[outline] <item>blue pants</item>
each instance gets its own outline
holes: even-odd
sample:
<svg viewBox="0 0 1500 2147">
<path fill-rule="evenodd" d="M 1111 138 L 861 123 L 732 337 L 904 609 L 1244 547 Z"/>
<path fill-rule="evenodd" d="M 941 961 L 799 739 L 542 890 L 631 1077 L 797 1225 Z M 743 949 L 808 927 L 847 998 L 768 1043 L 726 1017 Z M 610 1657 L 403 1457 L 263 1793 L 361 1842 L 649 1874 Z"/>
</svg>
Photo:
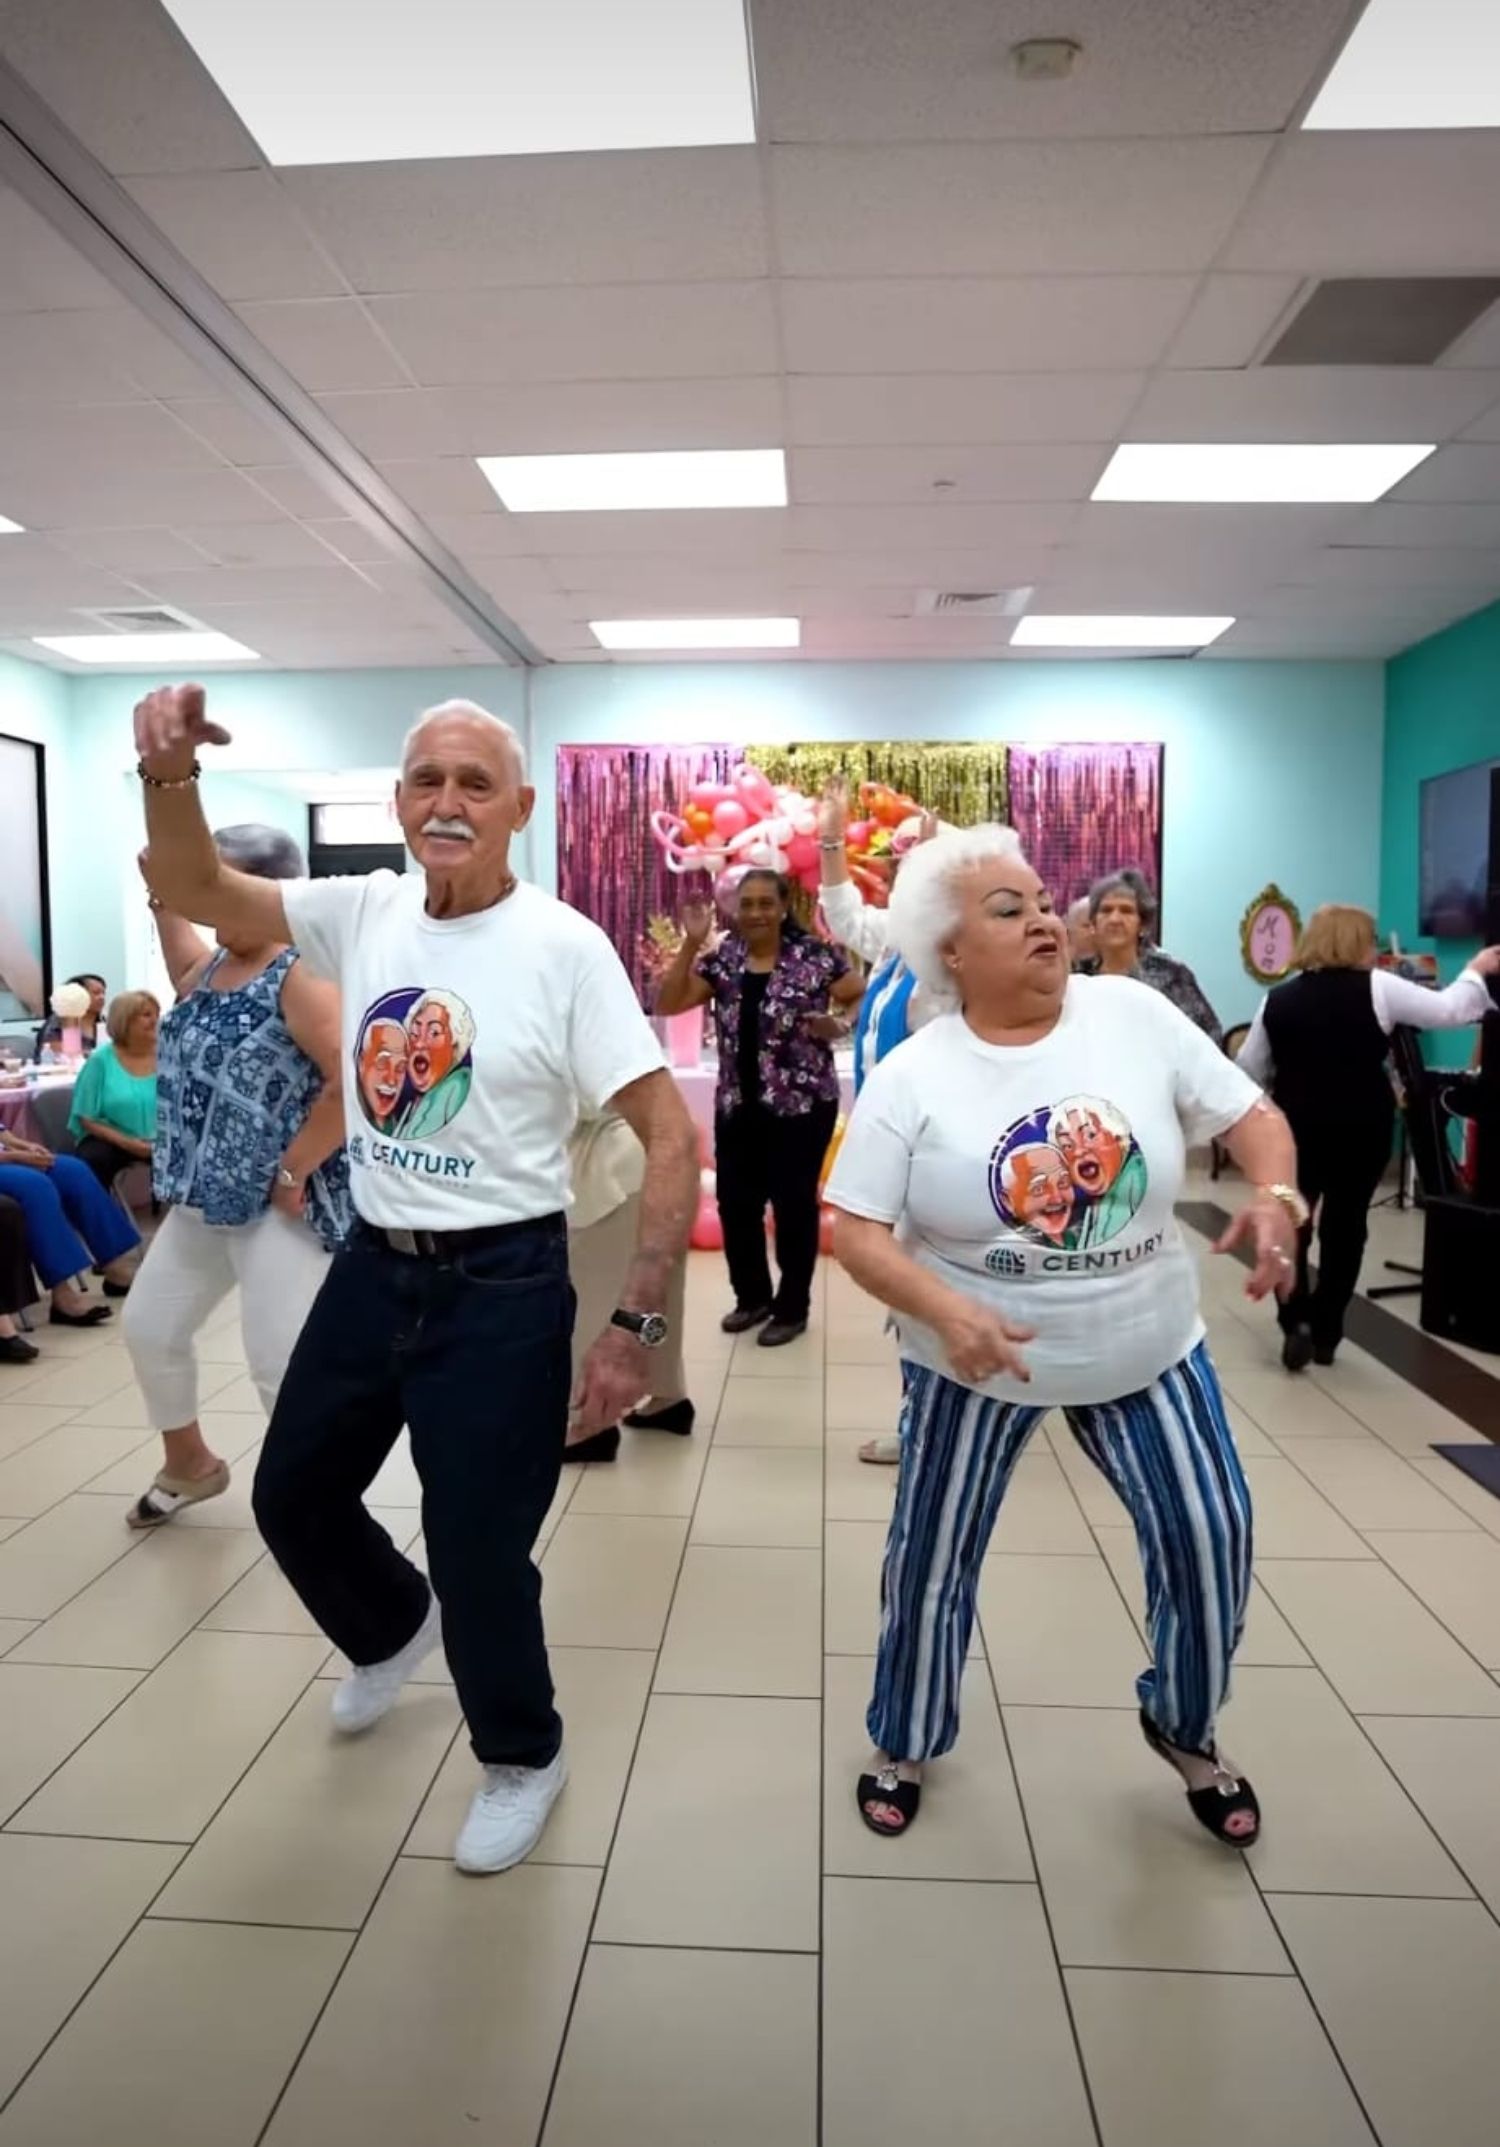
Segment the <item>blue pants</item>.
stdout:
<svg viewBox="0 0 1500 2147">
<path fill-rule="evenodd" d="M 1145 1569 L 1153 1665 L 1137 1680 L 1139 1703 L 1162 1735 L 1181 1750 L 1207 1751 L 1243 1627 L 1251 1575 L 1252 1533 L 1250 1499 L 1205 1343 L 1146 1389 L 1110 1403 L 1064 1410 L 1073 1437 L 1119 1493 L 1133 1519 Z M 920 1761 L 950 1751 L 957 1738 L 960 1683 L 974 1620 L 980 1568 L 1013 1468 L 1046 1408 L 992 1400 L 921 1366 L 906 1365 L 900 1481 L 884 1565 L 879 1653 L 868 1727 L 876 1746 L 897 1760 Z"/>
<path fill-rule="evenodd" d="M 43 1284 L 50 1289 L 95 1265 L 106 1266 L 139 1244 L 139 1232 L 84 1162 L 72 1156 L 57 1156 L 48 1171 L 0 1161 L 0 1193 L 15 1201 L 22 1210 L 28 1253 Z"/>
</svg>

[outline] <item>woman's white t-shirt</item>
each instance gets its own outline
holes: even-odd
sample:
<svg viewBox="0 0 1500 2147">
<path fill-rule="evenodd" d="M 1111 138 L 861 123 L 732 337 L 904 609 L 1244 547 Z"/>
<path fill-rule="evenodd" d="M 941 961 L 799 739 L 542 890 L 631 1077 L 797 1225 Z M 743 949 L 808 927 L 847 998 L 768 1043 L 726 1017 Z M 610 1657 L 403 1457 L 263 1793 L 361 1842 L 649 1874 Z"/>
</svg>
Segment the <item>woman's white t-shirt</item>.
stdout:
<svg viewBox="0 0 1500 2147">
<path fill-rule="evenodd" d="M 1040 1043 L 1015 1047 L 986 1045 L 957 1013 L 931 1023 L 873 1069 L 852 1114 L 828 1187 L 829 1203 L 850 1214 L 898 1227 L 905 1250 L 956 1288 L 1037 1332 L 1023 1348 L 1031 1383 L 996 1376 L 982 1390 L 997 1399 L 1046 1405 L 1105 1403 L 1146 1387 L 1203 1339 L 1196 1270 L 1174 1218 L 1188 1146 L 1225 1132 L 1261 1100 L 1257 1086 L 1161 994 L 1128 978 L 1073 977 L 1058 1024 Z M 938 1335 L 900 1314 L 902 1356 L 954 1377 Z"/>
</svg>

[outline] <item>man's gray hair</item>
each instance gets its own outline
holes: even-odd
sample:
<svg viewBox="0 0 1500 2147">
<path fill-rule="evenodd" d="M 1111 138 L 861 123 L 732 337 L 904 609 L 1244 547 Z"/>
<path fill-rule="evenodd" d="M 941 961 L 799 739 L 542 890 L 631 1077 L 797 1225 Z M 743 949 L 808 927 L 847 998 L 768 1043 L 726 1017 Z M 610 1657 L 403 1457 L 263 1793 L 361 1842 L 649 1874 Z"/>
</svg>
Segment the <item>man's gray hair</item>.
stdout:
<svg viewBox="0 0 1500 2147">
<path fill-rule="evenodd" d="M 1088 899 L 1090 919 L 1095 920 L 1104 901 L 1113 895 L 1126 894 L 1135 902 L 1144 935 L 1149 935 L 1157 921 L 1158 907 L 1156 897 L 1142 874 L 1132 869 L 1118 871 L 1096 882 L 1090 890 Z"/>
<path fill-rule="evenodd" d="M 407 1015 L 407 1033 L 426 1008 L 435 1007 L 444 1012 L 453 1043 L 456 1063 L 468 1055 L 475 1041 L 476 1027 L 473 1017 L 465 1002 L 453 993 L 439 989 L 433 989 L 425 992 Z"/>
<path fill-rule="evenodd" d="M 215 830 L 213 840 L 220 856 L 231 868 L 247 875 L 274 880 L 292 880 L 307 877 L 307 867 L 303 852 L 293 837 L 282 829 L 264 823 L 242 823 Z"/>
<path fill-rule="evenodd" d="M 942 954 L 958 921 L 961 908 L 958 884 L 974 868 L 1001 861 L 1023 865 L 1026 861 L 1015 829 L 995 824 L 980 824 L 922 845 L 908 853 L 895 880 L 888 909 L 891 943 L 938 1010 L 951 1011 L 960 1005 L 960 993 Z"/>
<path fill-rule="evenodd" d="M 421 714 L 403 741 L 401 764 L 403 771 L 410 756 L 414 741 L 425 728 L 439 720 L 452 717 L 464 718 L 493 730 L 510 754 L 516 781 L 523 784 L 526 779 L 525 749 L 520 735 L 511 725 L 473 701 L 465 698 L 453 698 L 430 707 Z"/>
</svg>

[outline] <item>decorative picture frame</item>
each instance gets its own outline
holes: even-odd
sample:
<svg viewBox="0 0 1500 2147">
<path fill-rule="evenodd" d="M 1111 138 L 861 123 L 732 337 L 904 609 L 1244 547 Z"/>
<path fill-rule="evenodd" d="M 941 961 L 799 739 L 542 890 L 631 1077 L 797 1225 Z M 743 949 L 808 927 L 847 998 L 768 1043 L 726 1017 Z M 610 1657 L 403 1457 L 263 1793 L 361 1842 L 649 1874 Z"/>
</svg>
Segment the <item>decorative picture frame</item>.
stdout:
<svg viewBox="0 0 1500 2147">
<path fill-rule="evenodd" d="M 1302 919 L 1296 904 L 1274 883 L 1269 883 L 1249 904 L 1241 920 L 1240 939 L 1243 967 L 1252 978 L 1266 985 L 1277 983 L 1290 974 L 1302 928 Z"/>
</svg>

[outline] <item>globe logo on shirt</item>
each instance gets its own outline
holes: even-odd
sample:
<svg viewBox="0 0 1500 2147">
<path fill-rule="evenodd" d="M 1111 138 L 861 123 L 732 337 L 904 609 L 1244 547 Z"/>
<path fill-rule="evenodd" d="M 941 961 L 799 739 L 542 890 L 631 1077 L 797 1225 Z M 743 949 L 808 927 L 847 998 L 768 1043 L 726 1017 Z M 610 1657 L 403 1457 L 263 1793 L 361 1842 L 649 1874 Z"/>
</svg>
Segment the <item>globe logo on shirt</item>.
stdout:
<svg viewBox="0 0 1500 2147">
<path fill-rule="evenodd" d="M 356 1085 L 363 1114 L 375 1131 L 413 1144 L 428 1140 L 451 1124 L 465 1107 L 472 1084 L 476 1024 L 467 1003 L 452 991 L 410 985 L 382 995 L 366 1010 L 359 1027 L 355 1050 Z"/>
<path fill-rule="evenodd" d="M 1027 1241 L 1066 1251 L 1086 1250 L 1109 1242 L 1133 1219 L 1146 1195 L 1148 1176 L 1145 1160 L 1125 1114 L 1109 1100 L 1089 1095 L 1075 1095 L 1031 1111 L 1008 1126 L 992 1153 L 989 1174 L 991 1200 L 1001 1221 Z"/>
</svg>

